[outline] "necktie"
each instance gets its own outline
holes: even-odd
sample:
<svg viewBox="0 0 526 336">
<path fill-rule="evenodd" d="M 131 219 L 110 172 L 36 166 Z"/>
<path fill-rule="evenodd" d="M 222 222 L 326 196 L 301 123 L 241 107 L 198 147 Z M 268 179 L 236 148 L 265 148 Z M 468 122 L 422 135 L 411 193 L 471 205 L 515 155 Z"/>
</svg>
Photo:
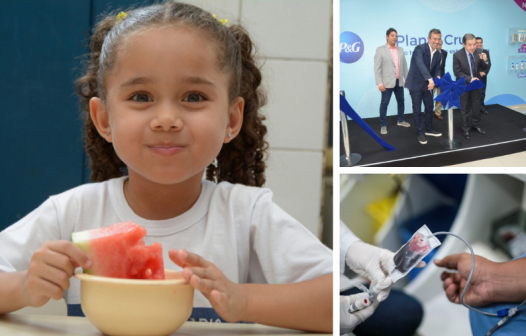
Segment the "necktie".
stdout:
<svg viewBox="0 0 526 336">
<path fill-rule="evenodd" d="M 475 67 L 474 63 L 475 64 L 474 60 L 473 55 L 472 53 L 469 54 L 470 58 L 470 64 L 472 75 L 472 77 L 476 77 Z"/>
</svg>

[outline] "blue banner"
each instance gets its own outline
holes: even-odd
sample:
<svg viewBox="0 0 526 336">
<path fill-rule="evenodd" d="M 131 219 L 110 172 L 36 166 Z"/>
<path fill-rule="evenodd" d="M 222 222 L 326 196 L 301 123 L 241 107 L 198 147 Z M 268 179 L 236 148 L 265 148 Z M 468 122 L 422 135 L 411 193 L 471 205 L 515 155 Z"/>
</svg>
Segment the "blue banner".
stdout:
<svg viewBox="0 0 526 336">
<path fill-rule="evenodd" d="M 388 151 L 393 151 L 397 149 L 395 148 L 380 138 L 351 107 L 344 96 L 340 94 L 340 110 L 346 114 L 350 118 L 353 120 L 359 125 L 372 137 L 381 145 Z M 342 122 L 346 122 L 346 120 L 342 120 Z"/>
</svg>

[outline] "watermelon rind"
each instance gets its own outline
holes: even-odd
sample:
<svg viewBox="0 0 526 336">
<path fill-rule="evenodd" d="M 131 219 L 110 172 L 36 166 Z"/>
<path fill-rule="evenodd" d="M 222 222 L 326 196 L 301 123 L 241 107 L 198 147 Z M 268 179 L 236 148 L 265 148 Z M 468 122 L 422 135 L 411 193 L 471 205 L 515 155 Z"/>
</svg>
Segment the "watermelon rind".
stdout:
<svg viewBox="0 0 526 336">
<path fill-rule="evenodd" d="M 82 250 L 88 254 L 89 254 L 88 242 L 90 238 L 90 230 L 85 231 L 77 232 L 72 233 L 72 242 L 76 245 Z M 92 274 L 89 269 L 84 269 L 83 267 L 83 273 L 90 274 Z"/>
</svg>

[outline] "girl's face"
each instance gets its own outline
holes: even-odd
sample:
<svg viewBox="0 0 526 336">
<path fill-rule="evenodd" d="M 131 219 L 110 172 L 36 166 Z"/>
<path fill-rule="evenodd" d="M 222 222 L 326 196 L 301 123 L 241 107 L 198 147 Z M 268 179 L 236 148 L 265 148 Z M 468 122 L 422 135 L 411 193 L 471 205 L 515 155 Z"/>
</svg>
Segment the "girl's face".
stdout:
<svg viewBox="0 0 526 336">
<path fill-rule="evenodd" d="M 177 184 L 197 175 L 202 176 L 204 170 L 217 156 L 224 142 L 228 142 L 236 136 L 242 124 L 243 98 L 238 98 L 230 105 L 228 99 L 229 75 L 218 70 L 216 53 L 213 43 L 195 30 L 184 27 L 166 27 L 149 29 L 127 39 L 117 55 L 116 64 L 106 81 L 107 111 L 99 98 L 93 98 L 90 104 L 94 121 L 101 135 L 112 142 L 118 155 L 127 166 L 128 170 L 156 183 L 165 184 Z"/>
</svg>

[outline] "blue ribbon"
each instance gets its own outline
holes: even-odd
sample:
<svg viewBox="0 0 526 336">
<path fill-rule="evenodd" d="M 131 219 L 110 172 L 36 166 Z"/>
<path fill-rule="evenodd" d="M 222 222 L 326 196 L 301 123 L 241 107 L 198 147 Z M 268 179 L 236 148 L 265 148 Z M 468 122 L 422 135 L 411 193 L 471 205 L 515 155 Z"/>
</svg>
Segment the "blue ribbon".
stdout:
<svg viewBox="0 0 526 336">
<path fill-rule="evenodd" d="M 464 77 L 462 77 L 454 83 L 448 71 L 441 79 L 437 77 L 434 80 L 435 86 L 440 87 L 441 94 L 433 100 L 441 102 L 444 107 L 449 108 L 454 107 L 460 108 L 460 96 L 465 92 L 474 90 L 482 88 L 486 85 L 480 80 L 473 80 L 470 84 L 466 86 Z"/>
<path fill-rule="evenodd" d="M 349 104 L 344 96 L 340 94 L 340 110 L 353 120 L 359 125 L 372 137 L 381 145 L 388 151 L 393 151 L 397 149 L 395 148 L 380 138 L 363 120 L 352 108 Z M 346 122 L 346 120 L 342 120 L 342 122 Z"/>
</svg>

